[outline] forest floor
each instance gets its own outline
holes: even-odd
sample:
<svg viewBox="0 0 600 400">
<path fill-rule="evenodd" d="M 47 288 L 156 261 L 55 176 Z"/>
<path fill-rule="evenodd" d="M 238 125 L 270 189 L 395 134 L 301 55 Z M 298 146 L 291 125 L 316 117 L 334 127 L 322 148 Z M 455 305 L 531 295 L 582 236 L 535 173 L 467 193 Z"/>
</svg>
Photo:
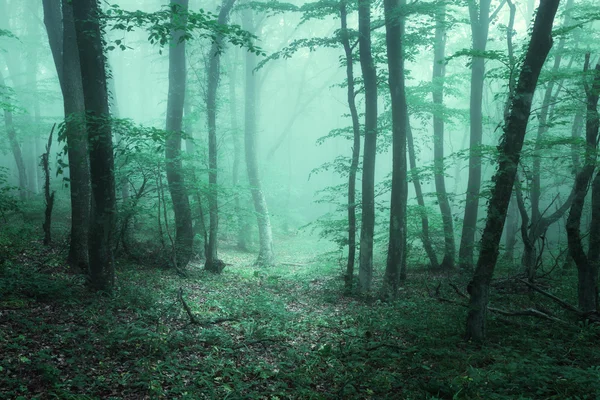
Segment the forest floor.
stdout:
<svg viewBox="0 0 600 400">
<path fill-rule="evenodd" d="M 439 295 L 460 303 L 465 301 L 447 284 L 451 281 L 463 288 L 467 277 L 413 270 L 396 303 L 384 303 L 344 293 L 339 263 L 321 254 L 329 249 L 307 237 L 297 236 L 278 243 L 279 267 L 261 268 L 252 266 L 253 255 L 222 248 L 222 257 L 229 264 L 221 275 L 208 274 L 198 265 L 191 266 L 185 279 L 167 270 L 153 269 L 121 262 L 117 275 L 117 288 L 112 296 L 92 293 L 86 289 L 82 278 L 68 273 L 63 264 L 64 249 L 47 250 L 34 241 L 0 265 L 0 399 L 155 399 L 480 399 L 596 399 L 600 394 L 600 327 L 571 321 L 566 325 L 529 317 L 500 317 L 490 314 L 488 340 L 480 345 L 463 340 L 466 309 L 459 304 L 440 302 L 428 295 L 441 283 Z M 494 307 L 517 309 L 530 306 L 543 307 L 564 320 L 570 317 L 538 295 L 531 299 L 518 284 L 499 282 L 493 294 Z M 574 276 L 556 277 L 551 284 L 561 297 L 574 299 L 573 286 Z M 192 323 L 181 299 L 189 306 L 196 323 Z"/>
</svg>

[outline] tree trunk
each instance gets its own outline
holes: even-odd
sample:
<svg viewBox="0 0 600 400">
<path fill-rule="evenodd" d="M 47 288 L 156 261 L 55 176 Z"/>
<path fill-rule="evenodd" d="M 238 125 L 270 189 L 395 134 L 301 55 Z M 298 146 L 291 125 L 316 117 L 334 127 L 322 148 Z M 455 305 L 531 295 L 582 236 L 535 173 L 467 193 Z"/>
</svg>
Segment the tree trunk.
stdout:
<svg viewBox="0 0 600 400">
<path fill-rule="evenodd" d="M 256 66 L 256 55 L 250 52 L 246 52 L 246 89 L 245 112 L 245 153 L 247 173 L 257 219 L 259 238 L 259 253 L 256 263 L 257 265 L 268 266 L 274 264 L 273 240 L 270 219 L 266 199 L 263 192 L 259 174 L 257 150 L 256 113 L 256 98 L 257 94 L 256 85 L 256 77 L 253 72 Z M 252 11 L 248 9 L 243 14 L 245 29 L 252 31 L 254 30 L 253 24 Z"/>
<path fill-rule="evenodd" d="M 8 96 L 3 96 L 2 100 L 6 105 L 3 111 L 4 115 L 5 126 L 7 133 L 8 139 L 15 161 L 17 167 L 19 182 L 19 192 L 21 201 L 25 201 L 28 197 L 27 172 L 21 148 L 18 141 L 16 132 L 13 121 L 13 116 L 10 103 Z M 4 93 L 6 91 L 6 85 L 1 69 L 0 71 L 0 87 Z"/>
<path fill-rule="evenodd" d="M 429 222 L 421 184 L 417 170 L 416 159 L 413 136 L 408 116 L 406 116 L 407 121 L 406 136 L 408 151 L 410 170 L 410 176 L 414 186 L 417 201 L 419 208 L 419 213 L 421 217 L 421 225 L 422 229 L 420 237 L 424 248 L 430 262 L 430 267 L 437 270 L 439 267 L 438 259 L 432 244 L 429 232 Z"/>
<path fill-rule="evenodd" d="M 229 99 L 232 139 L 234 150 L 234 157 L 232 171 L 232 184 L 234 188 L 234 208 L 236 227 L 235 225 L 236 235 L 236 244 L 237 248 L 243 251 L 247 251 L 249 246 L 248 230 L 245 229 L 246 217 L 242 209 L 240 191 L 240 173 L 243 157 L 242 141 L 243 137 L 240 131 L 238 121 L 238 112 L 236 86 L 238 85 L 237 72 L 237 57 L 232 58 L 229 76 Z"/>
<path fill-rule="evenodd" d="M 547 85 L 544 94 L 541 106 L 537 114 L 538 125 L 534 152 L 533 165 L 531 171 L 531 187 L 529 196 L 531 207 L 531 215 L 528 235 L 528 239 L 531 245 L 526 247 L 522 259 L 524 268 L 530 282 L 533 283 L 536 271 L 538 255 L 537 252 L 537 245 L 540 238 L 551 224 L 548 220 L 548 218 L 543 216 L 540 210 L 540 202 L 542 193 L 541 182 L 541 155 L 544 137 L 548 129 L 548 122 L 551 118 L 550 110 L 551 106 L 555 101 L 559 92 L 554 93 L 555 80 L 550 80 Z M 562 36 L 559 41 L 555 52 L 554 63 L 551 71 L 551 75 L 555 75 L 559 72 L 565 44 L 565 36 Z M 570 25 L 570 17 L 568 10 L 573 6 L 573 0 L 568 0 L 565 6 L 567 12 L 563 24 L 563 28 Z M 562 214 L 550 216 L 555 223 L 568 209 L 569 203 L 566 207 L 562 207 Z"/>
<path fill-rule="evenodd" d="M 356 95 L 355 90 L 353 60 L 353 51 L 350 43 L 347 25 L 347 6 L 344 0 L 340 4 L 341 32 L 341 39 L 345 54 L 347 85 L 347 100 L 350 111 L 353 130 L 353 141 L 351 162 L 348 179 L 348 255 L 345 280 L 345 286 L 347 290 L 352 289 L 354 271 L 356 247 L 356 178 L 359 162 L 361 141 L 360 134 L 360 123 L 355 99 Z"/>
<path fill-rule="evenodd" d="M 97 0 L 79 0 L 72 3 L 82 79 L 88 138 L 92 195 L 92 207 L 89 242 L 90 283 L 93 288 L 105 291 L 111 291 L 114 284 L 114 262 L 113 245 L 116 221 L 116 204 L 112 134 L 109 111 L 107 86 L 102 33 L 99 20 L 100 8 Z"/>
<path fill-rule="evenodd" d="M 216 98 L 220 75 L 220 49 L 222 45 L 222 36 L 217 36 L 211 47 L 209 54 L 209 65 L 207 75 L 208 80 L 206 104 L 208 125 L 209 176 L 209 239 L 208 245 L 206 251 L 206 258 L 205 269 L 212 272 L 220 272 L 222 268 L 222 262 L 218 258 L 217 252 L 218 242 L 218 214 L 217 161 L 218 157 L 217 148 L 216 120 L 217 110 Z M 218 16 L 218 23 L 222 25 L 226 23 L 235 0 L 223 0 L 223 2 Z"/>
<path fill-rule="evenodd" d="M 486 318 L 490 284 L 498 256 L 500 241 L 516 175 L 531 109 L 532 100 L 540 73 L 552 45 L 552 26 L 560 0 L 548 0 L 540 3 L 531 35 L 530 43 L 520 73 L 514 96 L 512 96 L 509 114 L 505 122 L 504 133 L 499 146 L 498 169 L 493 178 L 493 185 L 487 213 L 486 225 L 483 232 L 479 257 L 473 277 L 468 286 L 470 297 L 466 329 L 466 337 L 477 341 L 485 339 Z"/>
<path fill-rule="evenodd" d="M 360 239 L 359 266 L 359 287 L 361 291 L 366 292 L 370 290 L 372 281 L 373 269 L 373 241 L 375 222 L 375 205 L 374 194 L 377 127 L 377 73 L 372 54 L 371 43 L 371 0 L 361 0 L 358 5 L 359 45 L 359 56 L 363 78 L 365 95 L 365 131 L 362 178 L 362 215 Z"/>
<path fill-rule="evenodd" d="M 44 180 L 45 210 L 45 216 L 43 226 L 44 237 L 43 242 L 44 245 L 50 245 L 52 241 L 51 231 L 52 215 L 55 197 L 55 191 L 51 191 L 50 176 L 50 152 L 54 130 L 56 125 L 54 125 L 50 133 L 47 144 L 45 153 L 42 156 L 41 163 L 44 173 Z"/>
<path fill-rule="evenodd" d="M 485 76 L 485 58 L 474 56 L 472 60 L 471 69 L 470 112 L 470 136 L 469 159 L 469 173 L 467 187 L 465 208 L 459 254 L 459 266 L 464 269 L 473 269 L 473 257 L 477 227 L 477 222 L 481 181 L 481 151 L 483 127 L 482 107 L 483 93 L 483 87 Z M 489 26 L 490 0 L 481 0 L 478 5 L 473 1 L 468 3 L 469 9 L 473 51 L 484 52 L 486 48 Z"/>
<path fill-rule="evenodd" d="M 406 279 L 402 274 L 407 247 L 407 216 L 406 211 L 408 191 L 407 171 L 407 138 L 409 126 L 408 111 L 405 90 L 405 77 L 403 48 L 404 34 L 404 18 L 401 7 L 405 6 L 406 0 L 384 0 L 386 35 L 386 42 L 389 77 L 389 85 L 392 113 L 393 164 L 391 189 L 390 212 L 389 243 L 387 261 L 381 294 L 383 299 L 392 299 L 396 297 L 400 281 Z"/>
<path fill-rule="evenodd" d="M 175 219 L 174 267 L 180 270 L 185 269 L 191 258 L 193 249 L 193 231 L 190 205 L 184 178 L 181 147 L 182 143 L 181 133 L 183 128 L 183 111 L 185 99 L 186 77 L 186 66 L 185 41 L 181 40 L 184 33 L 182 29 L 172 32 L 173 37 L 169 49 L 169 86 L 167 106 L 166 128 L 168 135 L 165 145 L 166 172 L 169 190 L 172 200 Z M 171 20 L 176 25 L 185 25 L 187 20 L 188 0 L 175 0 L 170 3 L 172 10 Z"/>
<path fill-rule="evenodd" d="M 436 14 L 436 22 L 434 48 L 434 55 L 432 81 L 432 95 L 434 107 L 433 120 L 434 144 L 434 176 L 437 199 L 442 217 L 444 234 L 444 256 L 441 265 L 443 269 L 453 268 L 455 260 L 455 242 L 452 212 L 446 188 L 444 174 L 445 170 L 444 161 L 444 112 L 443 108 L 445 65 L 444 65 L 446 41 L 446 12 L 445 5 L 441 5 Z"/>
<path fill-rule="evenodd" d="M 73 14 L 73 9 L 70 0 L 62 0 L 44 0 L 44 21 L 48 35 L 49 42 L 63 95 L 63 102 L 65 118 L 65 133 L 68 149 L 68 156 L 70 179 L 71 217 L 71 230 L 68 262 L 71 267 L 87 274 L 89 268 L 88 241 L 90 222 L 91 194 L 87 136 L 84 119 L 85 108 L 81 72 Z"/>
<path fill-rule="evenodd" d="M 578 297 L 579 309 L 585 312 L 598 310 L 598 247 L 600 243 L 598 239 L 599 233 L 599 214 L 600 179 L 597 174 L 592 186 L 592 222 L 590 226 L 589 250 L 586 255 L 580 231 L 581 220 L 588 188 L 596 168 L 599 123 L 598 105 L 600 90 L 600 64 L 598 63 L 593 71 L 593 78 L 591 88 L 589 82 L 584 82 L 586 97 L 586 149 L 584 163 L 575 180 L 574 192 L 575 196 L 567 220 L 567 232 L 569 252 L 578 269 Z M 585 60 L 584 73 L 589 71 L 590 54 L 588 53 Z"/>
</svg>

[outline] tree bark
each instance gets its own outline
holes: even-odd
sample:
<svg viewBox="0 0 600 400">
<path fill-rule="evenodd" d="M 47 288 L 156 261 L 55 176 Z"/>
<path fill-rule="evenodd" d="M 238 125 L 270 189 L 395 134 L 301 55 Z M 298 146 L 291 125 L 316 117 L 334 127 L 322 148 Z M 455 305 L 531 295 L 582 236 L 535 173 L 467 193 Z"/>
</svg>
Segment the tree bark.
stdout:
<svg viewBox="0 0 600 400">
<path fill-rule="evenodd" d="M 531 110 L 532 100 L 540 73 L 552 45 L 552 26 L 560 0 L 546 0 L 540 4 L 534 24 L 529 45 L 521 70 L 504 128 L 504 133 L 499 146 L 498 169 L 493 178 L 493 186 L 487 213 L 486 225 L 483 232 L 479 257 L 475 271 L 468 288 L 470 296 L 466 330 L 466 338 L 478 341 L 485 339 L 487 306 L 489 301 L 489 289 L 499 252 L 499 245 L 516 175 Z"/>
<path fill-rule="evenodd" d="M 405 271 L 404 266 L 407 247 L 407 216 L 406 211 L 408 191 L 407 171 L 407 138 L 409 126 L 408 111 L 405 90 L 405 77 L 403 48 L 404 34 L 404 18 L 401 7 L 406 4 L 406 0 L 384 0 L 387 57 L 389 74 L 389 85 L 392 114 L 392 140 L 393 164 L 391 190 L 389 240 L 387 260 L 381 295 L 385 299 L 392 299 L 396 297 L 400 281 L 405 279 Z"/>
<path fill-rule="evenodd" d="M 263 266 L 268 266 L 274 263 L 273 241 L 272 232 L 268 208 L 265 196 L 262 190 L 262 186 L 259 174 L 257 150 L 256 109 L 256 98 L 257 94 L 256 85 L 256 77 L 253 72 L 256 66 L 256 55 L 250 52 L 246 52 L 246 82 L 245 119 L 245 156 L 247 173 L 257 219 L 259 238 L 259 254 L 255 264 Z M 243 12 L 244 24 L 247 30 L 254 30 L 253 24 L 252 11 L 248 9 Z"/>
<path fill-rule="evenodd" d="M 483 87 L 485 76 L 485 59 L 480 56 L 473 56 L 471 67 L 470 114 L 469 174 L 468 178 L 465 207 L 459 254 L 459 266 L 464 269 L 472 269 L 474 264 L 473 257 L 477 227 L 477 222 L 481 181 L 481 151 L 483 127 L 483 118 L 482 113 Z M 490 0 L 480 0 L 479 5 L 474 1 L 468 1 L 472 38 L 472 47 L 474 52 L 485 52 L 489 29 Z"/>
<path fill-rule="evenodd" d="M 243 251 L 248 251 L 249 245 L 249 238 L 246 218 L 241 204 L 240 187 L 240 175 L 243 159 L 243 137 L 239 128 L 236 86 L 238 85 L 237 70 L 237 57 L 231 59 L 231 65 L 229 75 L 229 109 L 231 124 L 232 139 L 234 150 L 234 157 L 232 169 L 232 184 L 234 188 L 234 210 L 236 221 L 236 244 L 237 248 Z"/>
<path fill-rule="evenodd" d="M 535 275 L 538 257 L 537 250 L 537 245 L 541 236 L 542 236 L 550 225 L 559 220 L 569 208 L 570 202 L 566 201 L 564 206 L 560 208 L 560 212 L 547 217 L 543 216 L 540 210 L 540 202 L 542 194 L 541 185 L 541 158 L 542 146 L 544 137 L 548 130 L 548 122 L 551 118 L 550 110 L 559 93 L 554 91 L 556 80 L 550 80 L 547 85 L 545 90 L 540 109 L 537 115 L 538 123 L 536 139 L 534 150 L 533 165 L 531 171 L 531 187 L 529 195 L 531 207 L 531 215 L 528 233 L 528 240 L 531 245 L 526 247 L 522 259 L 523 265 L 528 277 L 529 282 L 533 283 Z M 551 71 L 551 75 L 556 75 L 560 69 L 565 43 L 565 36 L 562 36 L 559 41 L 555 53 L 554 62 Z M 562 25 L 566 27 L 570 25 L 570 16 L 568 11 L 573 5 L 573 0 L 568 0 L 565 6 L 567 13 L 564 21 Z"/>
<path fill-rule="evenodd" d="M 72 3 L 82 79 L 88 139 L 92 196 L 92 208 L 89 239 L 90 284 L 96 290 L 111 291 L 114 285 L 114 262 L 113 245 L 116 222 L 116 202 L 112 137 L 109 110 L 107 85 L 102 33 L 99 17 L 101 11 L 97 0 L 79 0 Z"/>
<path fill-rule="evenodd" d="M 166 172 L 169 190 L 172 200 L 175 219 L 174 266 L 180 270 L 185 269 L 191 258 L 193 249 L 193 231 L 190 205 L 183 170 L 181 145 L 182 147 L 183 112 L 185 99 L 186 79 L 186 67 L 185 40 L 182 40 L 185 25 L 187 20 L 188 0 L 174 0 L 169 4 L 172 8 L 171 22 L 180 28 L 172 32 L 172 38 L 169 50 L 169 86 L 167 106 L 166 128 L 168 135 L 165 145 Z"/>
<path fill-rule="evenodd" d="M 10 100 L 7 95 L 3 95 L 2 101 L 7 104 L 3 111 L 5 126 L 7 133 L 9 143 L 16 163 L 19 181 L 19 191 L 20 199 L 23 201 L 27 200 L 28 196 L 27 171 L 19 142 L 18 142 L 16 130 L 13 121 L 13 115 L 10 106 Z M 7 91 L 7 87 L 1 71 L 0 72 L 0 89 L 3 93 Z"/>
<path fill-rule="evenodd" d="M 350 42 L 347 24 L 347 6 L 344 0 L 340 4 L 341 32 L 341 40 L 344 50 L 345 55 L 347 86 L 347 99 L 351 117 L 353 132 L 353 141 L 351 161 L 348 180 L 348 256 L 346 268 L 345 285 L 347 290 L 352 289 L 353 282 L 356 248 L 356 234 L 357 230 L 356 223 L 356 177 L 359 163 L 360 153 L 360 122 L 355 99 L 356 95 L 355 90 L 353 62 L 354 63 L 353 51 Z"/>
<path fill-rule="evenodd" d="M 444 234 L 444 256 L 441 265 L 443 269 L 453 268 L 455 260 L 455 246 L 454 227 L 451 208 L 446 188 L 444 172 L 445 171 L 444 160 L 444 129 L 445 127 L 443 105 L 445 68 L 444 61 L 445 57 L 446 37 L 446 9 L 443 3 L 436 13 L 436 21 L 434 45 L 434 55 L 432 81 L 432 95 L 434 107 L 433 120 L 434 144 L 434 178 L 437 198 L 442 217 Z"/>
<path fill-rule="evenodd" d="M 43 0 L 44 12 L 44 21 L 48 35 L 49 42 L 61 88 L 65 118 L 65 134 L 67 143 L 70 180 L 71 218 L 71 230 L 68 262 L 71 267 L 87 274 L 89 268 L 88 243 L 90 220 L 91 196 L 90 175 L 87 136 L 84 119 L 85 107 L 80 65 L 72 6 L 70 0 Z"/>
<path fill-rule="evenodd" d="M 212 272 L 219 272 L 222 268 L 222 262 L 218 258 L 218 192 L 217 186 L 218 182 L 217 165 L 218 156 L 216 128 L 216 122 L 217 108 L 216 99 L 220 76 L 220 48 L 222 45 L 222 37 L 218 36 L 212 44 L 209 54 L 210 59 L 207 76 L 207 94 L 206 103 L 208 126 L 209 175 L 209 194 L 208 198 L 209 208 L 209 240 L 206 252 L 206 258 L 205 269 Z M 224 25 L 227 21 L 231 10 L 236 0 L 223 0 L 223 2 L 218 16 L 218 23 Z"/>
<path fill-rule="evenodd" d="M 359 289 L 365 293 L 371 289 L 373 270 L 373 241 L 375 222 L 375 205 L 374 194 L 377 127 L 377 74 L 371 47 L 371 0 L 359 0 L 358 7 L 359 43 L 359 56 L 363 78 L 365 95 L 365 131 L 362 178 L 362 215 L 360 239 L 359 266 Z"/>
<path fill-rule="evenodd" d="M 417 203 L 419 207 L 419 212 L 421 219 L 421 225 L 422 229 L 420 237 L 425 251 L 429 259 L 431 268 L 435 269 L 439 268 L 437 256 L 432 244 L 429 232 L 429 222 L 422 188 L 418 172 L 417 171 L 416 158 L 413 137 L 409 119 L 407 114 L 407 120 L 406 137 L 408 152 L 410 171 L 410 176 L 414 186 Z"/>
<path fill-rule="evenodd" d="M 587 255 L 583 246 L 580 228 L 582 216 L 589 184 L 592 180 L 597 160 L 598 132 L 600 123 L 597 109 L 600 91 L 600 64 L 597 64 L 593 72 L 592 84 L 584 83 L 586 95 L 586 147 L 584 164 L 576 177 L 574 189 L 575 196 L 568 216 L 566 228 L 567 232 L 569 253 L 578 268 L 578 297 L 579 309 L 584 312 L 598 310 L 598 251 L 600 231 L 599 222 L 600 214 L 600 178 L 597 174 L 593 180 L 592 189 L 592 220 L 590 226 L 589 250 Z M 584 73 L 589 71 L 590 54 L 588 53 L 585 60 Z"/>
</svg>

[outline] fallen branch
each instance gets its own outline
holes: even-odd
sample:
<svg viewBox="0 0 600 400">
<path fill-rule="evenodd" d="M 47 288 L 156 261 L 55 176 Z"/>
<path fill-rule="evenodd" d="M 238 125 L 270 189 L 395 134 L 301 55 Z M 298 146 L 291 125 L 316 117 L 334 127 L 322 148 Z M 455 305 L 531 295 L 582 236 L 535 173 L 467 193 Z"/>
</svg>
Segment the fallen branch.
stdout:
<svg viewBox="0 0 600 400">
<path fill-rule="evenodd" d="M 234 321 L 239 321 L 239 318 L 227 317 L 219 318 L 214 320 L 204 321 L 198 320 L 191 310 L 187 303 L 183 297 L 183 288 L 180 288 L 178 295 L 178 298 L 181 302 L 185 310 L 189 317 L 191 324 L 203 326 L 221 324 L 219 323 Z"/>
<path fill-rule="evenodd" d="M 532 289 L 555 301 L 563 307 L 581 316 L 584 314 L 578 309 L 565 301 L 550 293 L 527 281 L 522 279 L 517 279 Z"/>
<path fill-rule="evenodd" d="M 548 320 L 566 325 L 570 325 L 569 323 L 556 317 L 547 314 L 539 310 L 531 308 L 515 311 L 508 311 L 491 307 L 488 307 L 488 310 L 492 312 L 497 313 L 504 316 L 531 316 Z"/>
<path fill-rule="evenodd" d="M 180 288 L 179 292 L 178 297 L 182 304 L 189 317 L 190 321 L 190 323 L 195 324 L 201 324 L 198 320 L 193 314 L 190 308 L 183 297 L 183 288 Z"/>
<path fill-rule="evenodd" d="M 280 262 L 281 265 L 288 266 L 305 266 L 311 264 L 312 262 L 303 263 L 287 262 Z"/>
<path fill-rule="evenodd" d="M 487 308 L 490 312 L 505 316 L 531 316 L 556 322 L 567 325 L 570 323 L 536 309 L 530 308 L 522 310 L 512 311 L 508 311 L 488 306 Z M 468 308 L 468 304 L 463 302 L 442 297 L 439 294 L 440 285 L 438 285 L 434 296 L 430 291 L 428 287 L 429 296 L 436 299 L 441 302 L 446 302 Z M 449 284 L 455 291 L 458 295 L 468 300 L 470 298 L 454 284 L 449 281 Z"/>
</svg>

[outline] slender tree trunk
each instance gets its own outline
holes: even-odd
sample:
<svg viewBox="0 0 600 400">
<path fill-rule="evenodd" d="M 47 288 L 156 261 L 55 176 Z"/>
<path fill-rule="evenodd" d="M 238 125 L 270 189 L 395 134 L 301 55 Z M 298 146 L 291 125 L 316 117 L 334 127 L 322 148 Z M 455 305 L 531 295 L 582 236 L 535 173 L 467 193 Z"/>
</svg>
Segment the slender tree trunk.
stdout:
<svg viewBox="0 0 600 400">
<path fill-rule="evenodd" d="M 185 99 L 186 79 L 186 66 L 185 41 L 180 40 L 184 34 L 183 30 L 173 31 L 173 36 L 169 50 L 169 88 L 167 106 L 166 128 L 168 135 L 165 146 L 166 172 L 169 190 L 172 200 L 175 219 L 174 267 L 184 270 L 191 258 L 193 249 L 193 233 L 191 212 L 182 163 L 182 141 L 181 134 L 183 127 L 183 112 Z M 185 25 L 187 20 L 188 0 L 175 0 L 170 3 L 172 10 L 171 20 L 175 25 Z"/>
<path fill-rule="evenodd" d="M 207 76 L 208 76 L 206 105 L 207 113 L 208 129 L 209 173 L 209 217 L 210 221 L 209 230 L 209 240 L 206 252 L 206 258 L 205 269 L 212 272 L 221 272 L 223 265 L 222 261 L 218 259 L 217 251 L 218 241 L 218 206 L 217 185 L 218 181 L 217 170 L 217 161 L 218 157 L 217 148 L 216 120 L 217 110 L 217 103 L 216 98 L 220 75 L 220 48 L 222 45 L 222 37 L 218 36 L 212 44 L 209 54 L 210 59 Z M 218 23 L 224 25 L 227 21 L 231 10 L 236 0 L 223 0 L 218 17 Z"/>
<path fill-rule="evenodd" d="M 434 144 L 434 176 L 437 199 L 442 217 L 444 234 L 444 256 L 441 265 L 445 270 L 454 266 L 456 249 L 452 213 L 445 182 L 444 149 L 444 129 L 445 127 L 443 105 L 445 68 L 444 61 L 445 57 L 446 37 L 446 9 L 444 4 L 441 5 L 436 14 L 436 20 L 434 48 L 434 56 L 432 80 L 432 95 L 434 107 L 433 120 Z"/>
<path fill-rule="evenodd" d="M 569 253 L 578 268 L 578 300 L 580 309 L 585 312 L 598 310 L 598 258 L 599 252 L 597 248 L 600 244 L 599 238 L 600 232 L 599 222 L 600 214 L 600 178 L 597 174 L 593 180 L 592 189 L 592 221 L 590 228 L 589 249 L 587 255 L 583 246 L 580 230 L 581 220 L 588 188 L 596 168 L 599 124 L 598 104 L 600 91 L 600 64 L 597 64 L 593 72 L 592 84 L 584 82 L 587 109 L 586 114 L 586 148 L 584 164 L 576 177 L 574 190 L 575 196 L 568 217 L 566 226 L 568 241 Z M 588 53 L 585 60 L 584 72 L 589 72 L 590 54 Z"/>
<path fill-rule="evenodd" d="M 408 151 L 410 171 L 410 176 L 414 186 L 417 202 L 419 206 L 419 211 L 421 219 L 421 225 L 422 229 L 420 237 L 424 248 L 430 262 L 430 267 L 437 270 L 439 267 L 437 256 L 432 244 L 429 232 L 429 222 L 422 188 L 418 172 L 417 171 L 416 159 L 413 136 L 408 116 L 407 117 L 407 122 L 406 135 Z"/>
<path fill-rule="evenodd" d="M 240 172 L 243 160 L 243 135 L 239 128 L 238 119 L 237 97 L 236 88 L 238 84 L 237 73 L 237 57 L 232 59 L 231 70 L 229 76 L 230 80 L 229 85 L 229 98 L 232 138 L 234 150 L 234 155 L 232 177 L 232 183 L 235 189 L 234 200 L 234 206 L 236 221 L 236 243 L 237 248 L 243 251 L 248 251 L 249 247 L 249 233 L 247 217 L 241 204 L 240 185 Z"/>
<path fill-rule="evenodd" d="M 363 78 L 365 95 L 365 131 L 362 178 L 362 216 L 360 238 L 359 267 L 359 289 L 365 293 L 371 289 L 373 270 L 373 241 L 375 222 L 375 203 L 374 194 L 377 127 L 377 74 L 371 47 L 371 0 L 359 0 L 358 9 L 359 40 L 359 56 Z"/>
<path fill-rule="evenodd" d="M 388 68 L 389 72 L 389 84 L 392 112 L 393 163 L 390 209 L 389 247 L 385 274 L 383 280 L 382 295 L 383 299 L 392 299 L 396 297 L 400 281 L 405 279 L 402 266 L 405 264 L 407 247 L 407 216 L 406 211 L 408 191 L 407 170 L 407 140 L 409 125 L 407 104 L 405 90 L 405 77 L 403 48 L 404 34 L 404 19 L 402 7 L 406 4 L 406 0 L 384 0 Z"/>
<path fill-rule="evenodd" d="M 16 132 L 13 121 L 13 116 L 8 96 L 3 96 L 2 100 L 6 105 L 3 111 L 4 115 L 5 126 L 9 142 L 15 161 L 17 168 L 19 180 L 19 191 L 21 201 L 27 200 L 28 196 L 27 171 L 20 145 L 18 141 Z M 5 92 L 6 83 L 0 69 L 0 88 Z"/>
<path fill-rule="evenodd" d="M 105 65 L 102 32 L 99 20 L 100 8 L 97 0 L 79 0 L 73 3 L 73 12 L 81 70 L 89 145 L 90 171 L 92 190 L 92 214 L 89 239 L 90 281 L 92 287 L 99 290 L 110 291 L 114 284 L 114 262 L 113 245 L 116 221 L 116 203 L 112 135 L 108 103 L 107 76 Z"/>
<path fill-rule="evenodd" d="M 47 144 L 45 153 L 42 156 L 41 164 L 44 172 L 44 194 L 46 207 L 45 210 L 45 216 L 43 225 L 44 237 L 43 242 L 46 246 L 51 244 L 52 240 L 52 229 L 51 231 L 52 215 L 55 197 L 55 191 L 51 191 L 50 176 L 50 152 L 54 130 L 56 125 L 54 125 L 50 133 Z"/>
<path fill-rule="evenodd" d="M 353 133 L 353 141 L 351 161 L 348 179 L 348 256 L 346 270 L 345 283 L 346 289 L 351 290 L 353 283 L 356 247 L 356 234 L 357 230 L 356 223 L 356 178 L 359 162 L 361 141 L 360 134 L 360 122 L 355 99 L 356 95 L 355 90 L 353 62 L 354 63 L 353 51 L 350 43 L 347 22 L 347 6 L 344 0 L 340 4 L 341 32 L 341 39 L 345 54 L 347 85 L 347 99 L 352 121 Z"/>
<path fill-rule="evenodd" d="M 273 240 L 271 224 L 266 199 L 262 190 L 262 186 L 259 174 L 257 150 L 256 95 L 257 97 L 256 82 L 256 77 L 253 72 L 256 66 L 256 55 L 247 51 L 246 58 L 246 89 L 245 112 L 245 154 L 248 179 L 250 187 L 257 219 L 259 235 L 259 253 L 256 264 L 266 266 L 274 264 Z M 243 18 L 246 29 L 253 29 L 253 25 L 252 10 L 244 10 Z"/>
<path fill-rule="evenodd" d="M 473 257 L 477 224 L 481 179 L 481 164 L 482 158 L 480 153 L 482 144 L 483 122 L 482 112 L 483 88 L 485 76 L 485 58 L 474 56 L 472 60 L 471 69 L 470 118 L 469 173 L 467 187 L 465 208 L 459 254 L 459 264 L 462 269 L 472 269 L 474 264 Z M 489 28 L 490 0 L 480 0 L 479 5 L 474 1 L 469 1 L 470 22 L 472 35 L 472 47 L 475 52 L 485 52 Z"/>
<path fill-rule="evenodd" d="M 63 96 L 63 102 L 65 118 L 65 133 L 68 149 L 68 156 L 70 179 L 71 217 L 71 230 L 68 262 L 71 267 L 87 274 L 89 268 L 88 241 L 90 222 L 91 197 L 90 176 L 87 136 L 84 119 L 85 107 L 80 64 L 72 5 L 69 0 L 44 0 L 44 21 Z"/>
<path fill-rule="evenodd" d="M 545 90 L 541 106 L 537 114 L 538 125 L 534 152 L 533 165 L 531 171 L 531 187 L 529 195 L 531 207 L 531 215 L 528 235 L 528 239 L 531 245 L 526 247 L 522 260 L 524 268 L 530 282 L 533 283 L 536 271 L 538 255 L 537 252 L 537 245 L 541 236 L 543 236 L 550 224 L 540 211 L 540 202 L 542 193 L 541 178 L 541 156 L 544 137 L 548 129 L 548 122 L 550 118 L 550 110 L 555 100 L 559 93 L 554 93 L 554 89 L 556 81 L 551 79 L 548 83 Z M 551 71 L 551 75 L 555 75 L 559 72 L 562 60 L 562 55 L 565 45 L 565 37 L 561 36 L 555 51 L 554 63 Z M 564 27 L 570 26 L 570 18 L 568 11 L 562 26 Z M 564 10 L 569 10 L 573 5 L 573 0 L 567 0 Z M 568 204 L 561 214 L 552 219 L 556 222 L 568 209 Z"/>
<path fill-rule="evenodd" d="M 468 286 L 470 297 L 466 329 L 466 338 L 479 341 L 485 339 L 486 327 L 486 318 L 490 284 L 498 257 L 500 241 L 516 175 L 530 114 L 533 97 L 539 76 L 552 45 L 552 28 L 554 19 L 560 0 L 545 0 L 539 7 L 531 35 L 530 43 L 523 62 L 514 96 L 512 96 L 509 114 L 505 122 L 504 133 L 499 146 L 498 169 L 492 181 L 494 182 L 488 208 L 485 228 L 483 232 L 479 257 L 473 277 Z"/>
<path fill-rule="evenodd" d="M 509 208 L 507 212 L 507 216 L 505 230 L 505 257 L 508 262 L 513 265 L 515 258 L 514 254 L 515 246 L 517 241 L 518 225 L 518 212 L 519 212 L 515 196 L 513 196 L 510 201 Z"/>
</svg>

